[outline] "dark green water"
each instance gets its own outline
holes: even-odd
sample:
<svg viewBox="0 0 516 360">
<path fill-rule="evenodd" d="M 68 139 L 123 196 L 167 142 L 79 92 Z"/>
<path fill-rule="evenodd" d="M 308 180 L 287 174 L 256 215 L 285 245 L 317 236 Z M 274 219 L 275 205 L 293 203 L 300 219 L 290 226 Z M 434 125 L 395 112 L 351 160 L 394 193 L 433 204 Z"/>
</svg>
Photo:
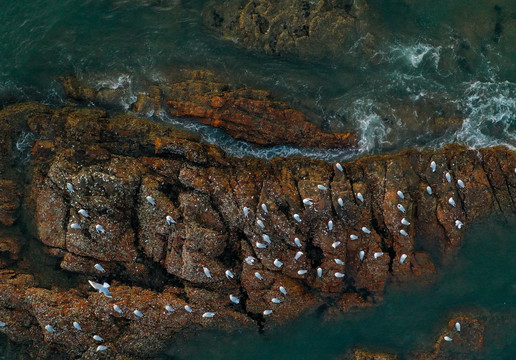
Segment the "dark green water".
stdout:
<svg viewBox="0 0 516 360">
<path fill-rule="evenodd" d="M 513 257 L 516 252 L 516 225 L 508 225 L 495 217 L 468 228 L 464 246 L 453 263 L 440 269 L 434 284 L 422 285 L 412 282 L 401 285 L 390 284 L 383 303 L 373 308 L 342 316 L 334 321 L 324 321 L 322 316 L 313 315 L 296 321 L 277 330 L 260 335 L 256 332 L 247 332 L 230 335 L 212 332 L 200 333 L 198 337 L 188 342 L 174 345 L 167 359 L 222 359 L 226 360 L 241 359 L 333 359 L 356 347 L 380 351 L 390 351 L 405 359 L 416 350 L 430 351 L 450 319 L 459 315 L 473 315 L 486 322 L 485 351 L 472 359 L 514 359 L 516 355 L 516 262 Z"/>
<path fill-rule="evenodd" d="M 205 1 L 157 0 L 135 1 L 125 0 L 36 0 L 15 2 L 2 0 L 0 7 L 0 101 L 9 102 L 34 98 L 54 105 L 64 102 L 62 90 L 57 80 L 60 75 L 73 74 L 93 85 L 124 88 L 126 95 L 119 105 L 126 108 L 134 99 L 135 94 L 150 82 L 165 82 L 171 70 L 183 67 L 212 69 L 232 83 L 265 89 L 301 109 L 308 109 L 321 117 L 322 127 L 330 131 L 358 130 L 361 138 L 359 151 L 319 152 L 282 147 L 269 150 L 257 150 L 244 143 L 233 141 L 219 132 L 193 125 L 188 127 L 206 136 L 207 141 L 219 143 L 235 155 L 250 154 L 263 157 L 297 154 L 340 159 L 416 146 L 434 148 L 455 140 L 473 146 L 501 144 L 515 145 L 516 95 L 516 9 L 514 0 L 485 1 L 449 0 L 396 1 L 368 0 L 369 6 L 363 29 L 350 35 L 350 44 L 337 53 L 308 59 L 294 56 L 270 56 L 238 47 L 234 42 L 221 40 L 202 23 L 201 12 Z M 432 128 L 432 119 L 437 116 L 464 118 L 464 122 L 447 131 Z M 367 35 L 374 40 L 365 42 Z"/>
</svg>

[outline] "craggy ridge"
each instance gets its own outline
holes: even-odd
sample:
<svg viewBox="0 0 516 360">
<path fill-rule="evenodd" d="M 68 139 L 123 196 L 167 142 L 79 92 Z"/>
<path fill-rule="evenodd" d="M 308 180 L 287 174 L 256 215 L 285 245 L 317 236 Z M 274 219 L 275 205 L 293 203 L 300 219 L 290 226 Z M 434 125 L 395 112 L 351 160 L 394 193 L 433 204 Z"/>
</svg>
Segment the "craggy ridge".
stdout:
<svg viewBox="0 0 516 360">
<path fill-rule="evenodd" d="M 60 259 L 61 269 L 85 275 L 77 289 L 41 288 L 31 275 L 10 270 L 16 262 L 15 255 L 2 262 L 0 293 L 0 320 L 7 324 L 0 328 L 14 342 L 26 344 L 32 357 L 46 358 L 66 351 L 66 357 L 97 358 L 94 334 L 102 335 L 108 348 L 102 355 L 112 358 L 145 358 L 161 352 L 176 334 L 206 327 L 221 327 L 229 330 L 258 325 L 264 329 L 320 307 L 327 307 L 328 314 L 368 305 L 380 301 L 387 280 L 428 280 L 435 268 L 428 251 L 435 251 L 441 261 L 447 261 L 458 251 L 464 230 L 456 227 L 456 219 L 465 224 L 497 211 L 511 218 L 516 211 L 513 194 L 516 188 L 516 153 L 502 147 L 474 150 L 452 145 L 438 152 L 407 150 L 395 155 L 371 156 L 340 165 L 304 158 L 277 158 L 271 161 L 230 158 L 217 146 L 200 143 L 196 136 L 161 125 L 123 115 L 111 117 L 101 110 L 70 107 L 55 109 L 32 103 L 11 105 L 0 112 L 3 127 L 12 118 L 25 122 L 37 138 L 31 150 L 31 177 L 25 192 L 24 207 L 35 223 L 35 235 L 45 246 L 48 253 Z M 85 279 L 111 283 L 112 299 L 91 290 Z M 15 226 L 19 211 L 0 211 L 2 224 Z M 19 200 L 3 196 L 1 209 L 14 209 Z M 72 328 L 73 320 L 82 324 L 82 332 Z M 238 305 L 229 300 L 230 293 L 240 299 Z M 201 317 L 204 312 L 215 312 L 212 318 Z M 132 312 L 137 309 L 144 313 L 141 318 Z M 43 330 L 49 323 L 56 332 Z M 435 173 L 429 165 L 433 160 L 436 164 Z M 84 208 L 90 217 L 78 214 Z M 99 263 L 106 272 L 93 268 Z M 305 204 L 302 199 L 311 199 L 312 205 Z M 465 185 L 464 189 L 456 183 L 460 179 Z M 116 303 L 123 313 L 113 310 Z M 411 224 L 403 226 L 402 217 Z M 96 230 L 97 223 L 106 233 Z M 187 304 L 194 312 L 184 311 Z M 229 269 L 235 278 L 225 275 Z M 453 197 L 456 207 L 448 202 Z M 274 265 L 277 258 L 283 265 Z M 175 223 L 166 220 L 170 215 Z"/>
</svg>

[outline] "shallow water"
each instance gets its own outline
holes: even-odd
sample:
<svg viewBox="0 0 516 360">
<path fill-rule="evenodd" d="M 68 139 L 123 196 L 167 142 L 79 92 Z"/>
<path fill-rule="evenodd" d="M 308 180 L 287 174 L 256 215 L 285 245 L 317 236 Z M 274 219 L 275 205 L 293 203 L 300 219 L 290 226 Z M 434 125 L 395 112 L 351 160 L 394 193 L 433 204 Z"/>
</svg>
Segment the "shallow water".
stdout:
<svg viewBox="0 0 516 360">
<path fill-rule="evenodd" d="M 516 224 L 509 225 L 497 218 L 491 218 L 473 226 L 467 230 L 464 246 L 452 264 L 440 268 L 433 284 L 418 285 L 417 281 L 388 285 L 384 300 L 380 305 L 351 314 L 345 314 L 331 321 L 325 321 L 321 315 L 311 315 L 275 330 L 261 335 L 254 331 L 243 332 L 230 335 L 213 331 L 206 331 L 190 341 L 174 344 L 168 355 L 162 359 L 247 359 L 333 359 L 356 347 L 366 349 L 396 353 L 403 360 L 417 350 L 430 351 L 450 319 L 456 316 L 471 314 L 486 322 L 485 351 L 472 359 L 514 359 L 516 352 L 516 263 L 513 258 L 516 248 L 515 234 Z"/>
<path fill-rule="evenodd" d="M 498 144 L 516 145 L 515 125 L 516 117 L 516 51 L 513 45 L 516 40 L 516 17 L 513 0 L 472 2 L 464 0 L 450 2 L 445 0 L 393 1 L 370 0 L 365 29 L 349 36 L 354 40 L 339 52 L 319 57 L 271 56 L 243 49 L 230 41 L 221 40 L 202 23 L 201 12 L 205 1 L 162 0 L 158 1 L 106 0 L 34 0 L 21 2 L 2 2 L 0 14 L 0 101 L 4 103 L 34 98 L 55 105 L 64 104 L 63 93 L 58 81 L 60 75 L 72 74 L 97 87 L 108 86 L 126 89 L 125 97 L 119 105 L 126 108 L 149 82 L 165 82 L 171 71 L 182 67 L 211 69 L 233 84 L 252 86 L 267 90 L 301 110 L 309 110 L 321 117 L 321 126 L 328 131 L 357 130 L 361 136 L 359 151 L 322 152 L 280 147 L 270 150 L 262 150 L 228 139 L 219 132 L 204 128 L 193 127 L 209 141 L 221 144 L 233 154 L 262 156 L 302 154 L 322 158 L 349 158 L 370 153 L 390 152 L 413 146 L 435 148 L 452 141 L 457 141 L 476 147 Z M 433 119 L 438 116 L 465 118 L 449 131 L 432 127 Z"/>
</svg>

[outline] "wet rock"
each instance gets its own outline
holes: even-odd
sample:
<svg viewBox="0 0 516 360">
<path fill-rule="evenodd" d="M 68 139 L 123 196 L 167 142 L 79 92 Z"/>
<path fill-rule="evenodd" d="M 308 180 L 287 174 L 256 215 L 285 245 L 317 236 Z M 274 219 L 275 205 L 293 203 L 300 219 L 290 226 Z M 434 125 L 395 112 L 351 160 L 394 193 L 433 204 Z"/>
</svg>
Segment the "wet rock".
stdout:
<svg viewBox="0 0 516 360">
<path fill-rule="evenodd" d="M 357 350 L 354 351 L 352 358 L 354 360 L 397 360 L 398 356 L 392 354 L 384 353 L 375 353 L 357 349 Z"/>
<path fill-rule="evenodd" d="M 296 0 L 266 1 L 243 1 L 211 2 L 206 5 L 203 12 L 204 23 L 212 29 L 220 32 L 223 38 L 230 39 L 239 43 L 248 48 L 254 48 L 273 54 L 296 53 L 296 54 L 321 56 L 321 53 L 336 52 L 352 42 L 358 29 L 363 26 L 364 15 L 367 5 L 365 1 L 335 1 L 329 0 L 314 2 Z"/>
</svg>

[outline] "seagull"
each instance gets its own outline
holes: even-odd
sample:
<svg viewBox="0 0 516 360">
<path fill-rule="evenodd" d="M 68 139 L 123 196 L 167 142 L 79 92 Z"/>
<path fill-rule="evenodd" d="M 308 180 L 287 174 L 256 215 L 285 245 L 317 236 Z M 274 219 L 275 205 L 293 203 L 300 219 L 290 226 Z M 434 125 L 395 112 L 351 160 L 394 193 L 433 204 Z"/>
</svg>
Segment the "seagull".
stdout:
<svg viewBox="0 0 516 360">
<path fill-rule="evenodd" d="M 300 218 L 299 214 L 295 214 L 293 215 L 294 219 L 298 222 L 301 222 L 301 216 Z"/>
<path fill-rule="evenodd" d="M 81 229 L 81 226 L 77 223 L 72 223 L 70 227 L 72 229 Z"/>
<path fill-rule="evenodd" d="M 435 172 L 436 168 L 436 164 L 435 161 L 432 161 L 430 165 L 430 167 L 432 170 L 432 172 Z"/>
<path fill-rule="evenodd" d="M 170 305 L 166 305 L 165 308 L 168 312 L 173 312 L 174 310 Z"/>
<path fill-rule="evenodd" d="M 455 226 L 459 229 L 461 229 L 464 224 L 459 220 L 456 220 L 455 222 Z"/>
<path fill-rule="evenodd" d="M 338 170 L 342 172 L 343 172 L 343 168 L 341 164 L 337 162 L 335 165 Z"/>
<path fill-rule="evenodd" d="M 269 244 L 271 244 L 271 241 L 269 236 L 265 234 L 262 235 L 263 240 Z"/>
<path fill-rule="evenodd" d="M 449 172 L 448 171 L 445 175 L 446 179 L 448 182 L 449 183 L 451 183 L 451 176 Z"/>
<path fill-rule="evenodd" d="M 428 194 L 428 195 L 432 195 L 432 188 L 429 186 L 427 186 L 426 190 Z"/>
<path fill-rule="evenodd" d="M 208 268 L 203 266 L 203 270 L 205 275 L 207 276 L 205 277 L 211 278 L 211 274 L 209 269 Z"/>
<path fill-rule="evenodd" d="M 263 315 L 267 316 L 268 315 L 272 314 L 273 312 L 273 310 L 264 310 L 263 313 Z"/>
<path fill-rule="evenodd" d="M 328 188 L 323 185 L 317 185 L 317 188 L 320 190 L 326 191 L 327 189 Z"/>
<path fill-rule="evenodd" d="M 247 219 L 248 218 L 249 212 L 249 211 L 248 207 L 244 207 L 243 210 L 244 215 Z"/>
<path fill-rule="evenodd" d="M 7 324 L 4 322 L 0 321 L 0 327 L 5 327 Z"/>
<path fill-rule="evenodd" d="M 102 284 L 94 282 L 95 281 L 88 280 L 89 284 L 95 289 L 99 291 L 99 293 L 102 293 L 107 297 L 111 298 L 112 296 L 109 291 L 108 286 L 109 288 L 109 284 L 106 283 Z"/>
<path fill-rule="evenodd" d="M 358 236 L 353 234 L 351 236 L 350 234 L 350 239 L 353 240 L 357 240 L 358 238 Z"/>
<path fill-rule="evenodd" d="M 364 233 L 369 234 L 372 232 L 366 227 L 362 227 L 361 229 Z"/>
<path fill-rule="evenodd" d="M 397 194 L 401 199 L 405 199 L 404 195 L 402 191 L 399 190 L 398 189 Z"/>
<path fill-rule="evenodd" d="M 226 276 L 228 280 L 229 280 L 229 279 L 234 277 L 233 273 L 229 270 L 226 270 L 225 273 Z"/>
<path fill-rule="evenodd" d="M 47 325 L 45 326 L 45 330 L 47 330 L 47 331 L 52 333 L 56 331 L 55 330 L 51 325 Z"/>
<path fill-rule="evenodd" d="M 338 259 L 334 259 L 335 263 L 339 265 L 343 265 L 345 264 L 342 260 Z"/>
<path fill-rule="evenodd" d="M 262 203 L 261 208 L 262 206 L 263 211 L 266 213 L 268 213 L 268 209 L 265 203 Z"/>
<path fill-rule="evenodd" d="M 216 313 L 212 312 L 206 312 L 201 316 L 204 318 L 210 318 L 214 317 Z"/>
<path fill-rule="evenodd" d="M 375 252 L 374 254 L 374 258 L 376 259 L 384 255 L 384 253 L 382 252 Z"/>
<path fill-rule="evenodd" d="M 96 228 L 96 231 L 102 234 L 106 233 L 105 232 L 104 228 L 99 224 L 97 224 L 95 228 Z"/>
<path fill-rule="evenodd" d="M 166 222 L 170 225 L 174 224 L 177 222 L 169 215 L 167 215 L 166 218 Z"/>
<path fill-rule="evenodd" d="M 249 265 L 254 265 L 254 263 L 256 260 L 257 259 L 252 256 L 248 256 L 245 260 L 245 262 Z"/>
<path fill-rule="evenodd" d="M 448 336 L 444 336 L 444 340 L 449 342 L 453 340 L 453 339 Z"/>
<path fill-rule="evenodd" d="M 97 341 L 102 341 L 100 342 L 104 341 L 104 339 L 98 335 L 94 335 L 93 338 L 93 339 Z"/>
<path fill-rule="evenodd" d="M 335 272 L 334 276 L 338 278 L 341 278 L 345 276 L 345 274 L 339 272 Z"/>
<path fill-rule="evenodd" d="M 69 192 L 73 194 L 75 192 L 73 187 L 71 183 L 67 183 L 66 186 Z"/>
<path fill-rule="evenodd" d="M 400 234 L 406 237 L 408 236 L 408 234 L 403 228 L 401 231 L 400 229 Z"/>
<path fill-rule="evenodd" d="M 192 308 L 188 305 L 185 305 L 184 308 L 187 312 L 191 313 L 193 312 Z"/>
<path fill-rule="evenodd" d="M 82 328 L 78 322 L 73 322 L 73 324 L 74 328 L 80 331 L 82 330 Z"/>
<path fill-rule="evenodd" d="M 274 265 L 279 268 L 280 268 L 284 265 L 283 264 L 279 259 L 275 259 L 274 261 Z"/>
<path fill-rule="evenodd" d="M 330 220 L 328 222 L 328 229 L 330 232 L 333 228 L 333 222 L 334 221 Z"/>
<path fill-rule="evenodd" d="M 363 261 L 365 254 L 365 253 L 363 250 L 359 252 L 359 258 L 362 262 Z"/>
<path fill-rule="evenodd" d="M 94 265 L 94 268 L 99 271 L 104 272 L 105 272 L 105 270 L 101 265 L 97 263 L 97 264 Z"/>
<path fill-rule="evenodd" d="M 362 194 L 361 194 L 359 191 L 356 195 L 358 199 L 362 202 L 364 202 L 364 198 Z"/>
<path fill-rule="evenodd" d="M 302 247 L 302 245 L 299 239 L 299 238 L 296 237 L 294 240 L 294 243 L 297 245 L 295 246 Z"/>
<path fill-rule="evenodd" d="M 267 246 L 265 244 L 258 242 L 255 243 L 257 248 L 262 249 L 266 248 Z"/>
<path fill-rule="evenodd" d="M 99 351 L 103 351 L 107 350 L 107 346 L 103 345 L 99 345 L 96 349 L 97 353 Z"/>
<path fill-rule="evenodd" d="M 303 252 L 299 251 L 298 251 L 295 256 L 294 259 L 294 261 L 297 261 L 303 254 Z"/>
<path fill-rule="evenodd" d="M 398 210 L 399 210 L 403 213 L 407 212 L 406 211 L 403 205 L 399 204 L 397 204 L 397 206 Z"/>
<path fill-rule="evenodd" d="M 317 275 L 318 277 L 322 277 L 322 268 L 320 267 L 318 268 L 317 269 Z"/>
<path fill-rule="evenodd" d="M 305 270 L 298 270 L 298 275 L 303 275 L 307 273 L 309 271 Z"/>
<path fill-rule="evenodd" d="M 313 202 L 311 198 L 305 198 L 304 200 L 303 198 L 303 203 L 306 205 L 310 206 L 313 205 Z"/>
<path fill-rule="evenodd" d="M 338 203 L 342 208 L 344 205 L 342 198 L 338 198 Z"/>
<path fill-rule="evenodd" d="M 261 227 L 261 228 L 265 228 L 264 224 L 262 220 L 258 219 L 257 221 L 257 225 Z"/>
<path fill-rule="evenodd" d="M 263 280 L 263 278 L 259 272 L 255 272 L 254 274 L 257 279 L 262 280 Z"/>
<path fill-rule="evenodd" d="M 456 207 L 456 204 L 453 198 L 451 196 L 448 201 L 448 202 L 451 206 Z"/>
<path fill-rule="evenodd" d="M 88 212 L 84 209 L 81 209 L 77 212 L 84 217 L 88 218 L 89 216 Z"/>
<path fill-rule="evenodd" d="M 281 300 L 277 298 L 273 298 L 272 297 L 271 302 L 277 304 L 281 303 Z"/>
<path fill-rule="evenodd" d="M 122 311 L 120 307 L 116 304 L 114 304 L 113 307 L 114 310 L 119 313 L 122 313 Z"/>
<path fill-rule="evenodd" d="M 155 202 L 153 198 L 151 196 L 147 196 L 146 199 L 151 205 L 155 206 Z"/>
<path fill-rule="evenodd" d="M 239 304 L 240 301 L 238 297 L 235 296 L 230 294 L 229 296 L 230 300 L 231 301 L 236 304 Z"/>
<path fill-rule="evenodd" d="M 279 289 L 282 294 L 287 295 L 287 291 L 286 291 L 285 287 L 281 286 L 280 285 Z"/>
<path fill-rule="evenodd" d="M 142 316 L 143 318 L 143 316 L 142 312 L 137 309 L 132 312 L 137 316 L 141 318 Z"/>
<path fill-rule="evenodd" d="M 406 254 L 402 254 L 399 261 L 400 264 L 404 264 L 403 263 L 406 259 L 408 256 Z"/>
<path fill-rule="evenodd" d="M 401 224 L 406 225 L 406 226 L 410 225 L 410 222 L 408 221 L 404 218 L 401 220 Z"/>
<path fill-rule="evenodd" d="M 456 322 L 455 325 L 456 330 L 459 332 L 461 331 L 461 326 L 459 322 Z"/>
<path fill-rule="evenodd" d="M 459 179 L 458 181 L 457 179 L 457 183 L 461 188 L 465 188 L 465 185 L 463 181 Z"/>
<path fill-rule="evenodd" d="M 332 246 L 334 249 L 340 245 L 341 243 L 340 241 L 336 241 L 332 243 Z"/>
</svg>

